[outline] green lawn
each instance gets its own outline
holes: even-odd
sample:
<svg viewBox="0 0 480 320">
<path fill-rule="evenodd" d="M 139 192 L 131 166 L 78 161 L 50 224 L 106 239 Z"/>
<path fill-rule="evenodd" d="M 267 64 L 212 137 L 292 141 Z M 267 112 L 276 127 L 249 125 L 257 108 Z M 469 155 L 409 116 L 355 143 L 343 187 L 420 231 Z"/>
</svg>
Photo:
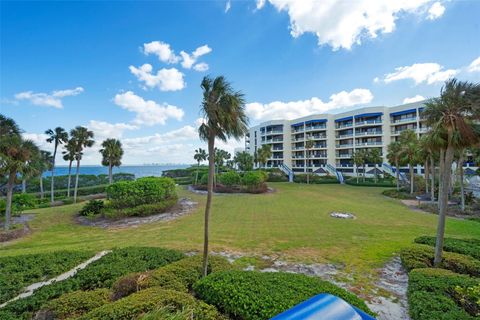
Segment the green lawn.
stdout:
<svg viewBox="0 0 480 320">
<path fill-rule="evenodd" d="M 343 185 L 306 185 L 282 183 L 271 183 L 277 192 L 263 195 L 223 195 L 214 197 L 211 219 L 211 249 L 273 255 L 280 255 L 284 259 L 308 262 L 332 262 L 345 264 L 347 272 L 353 273 L 358 280 L 367 278 L 374 274 L 372 269 L 379 267 L 401 248 L 412 243 L 414 238 L 421 235 L 435 235 L 437 216 L 412 211 L 396 200 L 381 196 L 381 188 L 347 186 Z M 107 230 L 78 225 L 73 222 L 73 216 L 83 204 L 32 210 L 38 215 L 31 223 L 34 232 L 27 237 L 7 245 L 0 245 L 0 256 L 60 250 L 100 250 L 114 247 L 135 246 L 159 246 L 186 250 L 202 250 L 203 208 L 206 197 L 194 194 L 182 189 L 179 194 L 199 201 L 199 207 L 193 214 L 170 222 L 159 222 L 128 229 Z M 480 238 L 480 224 L 476 222 L 447 219 L 446 236 Z M 356 220 L 333 219 L 328 215 L 332 211 L 352 212 L 357 216 Z"/>
</svg>

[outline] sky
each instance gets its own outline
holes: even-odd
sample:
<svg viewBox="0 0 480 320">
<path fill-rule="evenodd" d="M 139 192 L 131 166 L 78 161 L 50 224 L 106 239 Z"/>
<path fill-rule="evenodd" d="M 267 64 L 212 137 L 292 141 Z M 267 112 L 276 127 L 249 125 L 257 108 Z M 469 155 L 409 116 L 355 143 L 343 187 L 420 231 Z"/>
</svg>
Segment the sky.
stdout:
<svg viewBox="0 0 480 320">
<path fill-rule="evenodd" d="M 198 126 L 201 121 L 200 107 L 202 96 L 200 85 L 202 77 L 224 75 L 238 91 L 245 93 L 247 114 L 252 125 L 272 119 L 291 119 L 315 113 L 336 113 L 367 106 L 393 106 L 438 96 L 443 82 L 451 77 L 476 82 L 480 82 L 480 1 L 384 0 L 327 0 L 323 1 L 303 0 L 223 1 L 112 1 L 0 2 L 0 113 L 14 119 L 24 131 L 24 136 L 35 141 L 42 149 L 52 150 L 53 146 L 45 142 L 45 130 L 59 126 L 69 130 L 81 124 L 94 132 L 96 144 L 85 153 L 82 163 L 91 165 L 100 164 L 99 149 L 104 138 L 121 139 L 125 151 L 123 164 L 174 163 L 193 163 L 194 150 L 199 147 L 206 148 L 206 144 L 198 139 Z M 232 140 L 226 143 L 219 141 L 217 146 L 232 152 L 244 142 Z"/>
</svg>

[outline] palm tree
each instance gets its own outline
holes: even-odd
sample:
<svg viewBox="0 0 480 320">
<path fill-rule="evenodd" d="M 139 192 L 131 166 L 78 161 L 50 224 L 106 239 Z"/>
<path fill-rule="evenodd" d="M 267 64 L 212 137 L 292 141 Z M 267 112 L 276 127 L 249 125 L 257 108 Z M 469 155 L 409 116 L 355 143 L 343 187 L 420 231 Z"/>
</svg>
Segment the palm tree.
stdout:
<svg viewBox="0 0 480 320">
<path fill-rule="evenodd" d="M 35 163 L 36 171 L 39 177 L 40 193 L 41 199 L 44 199 L 43 176 L 43 173 L 46 171 L 52 170 L 53 164 L 53 158 L 52 153 L 48 151 L 40 150 L 40 153 L 38 158 Z"/>
<path fill-rule="evenodd" d="M 378 177 L 377 170 L 377 166 L 379 162 L 380 164 L 383 160 L 381 153 L 381 149 L 376 148 L 374 149 L 369 149 L 368 152 L 367 156 L 368 158 L 368 162 L 369 162 L 374 164 L 374 177 L 375 183 L 377 183 Z"/>
<path fill-rule="evenodd" d="M 310 170 L 310 150 L 312 149 L 314 145 L 314 141 L 310 139 L 307 139 L 304 146 L 306 151 L 306 160 L 307 180 L 307 184 L 309 184 Z"/>
<path fill-rule="evenodd" d="M 195 185 L 196 185 L 198 180 L 198 176 L 200 164 L 201 162 L 206 161 L 208 156 L 205 150 L 201 148 L 200 148 L 196 150 L 195 149 L 194 160 L 198 161 L 197 162 L 197 167 L 195 179 Z"/>
<path fill-rule="evenodd" d="M 230 138 L 241 139 L 248 131 L 248 119 L 245 113 L 245 104 L 244 95 L 240 92 L 234 90 L 229 82 L 222 75 L 214 79 L 207 76 L 203 78 L 201 85 L 203 93 L 203 100 L 201 106 L 201 110 L 204 120 L 203 124 L 199 128 L 199 135 L 201 139 L 208 142 L 209 166 L 207 193 L 207 199 L 205 211 L 204 228 L 203 274 L 205 276 L 207 275 L 208 259 L 209 221 L 213 190 L 213 184 L 215 165 L 215 139 L 219 139 L 226 142 Z"/>
<path fill-rule="evenodd" d="M 94 137 L 94 133 L 86 128 L 81 126 L 78 126 L 71 130 L 70 134 L 74 142 L 75 156 L 77 162 L 76 171 L 75 185 L 74 192 L 74 203 L 76 203 L 77 198 L 78 184 L 80 161 L 83 155 L 84 148 L 93 146 L 94 142 L 93 137 Z"/>
<path fill-rule="evenodd" d="M 58 146 L 62 144 L 67 143 L 68 139 L 68 134 L 63 127 L 57 127 L 54 129 L 49 129 L 44 132 L 49 136 L 46 140 L 49 143 L 54 143 L 53 161 L 52 165 L 51 176 L 51 203 L 55 202 L 54 201 L 54 176 L 55 162 L 57 151 Z"/>
<path fill-rule="evenodd" d="M 254 159 L 254 157 L 249 153 L 245 151 L 241 152 L 237 152 L 234 158 L 234 161 L 240 171 L 249 171 L 253 169 Z"/>
<path fill-rule="evenodd" d="M 5 136 L 2 136 L 0 147 L 0 154 L 2 166 L 0 167 L 1 173 L 8 176 L 6 205 L 5 218 L 5 222 L 4 226 L 5 230 L 9 230 L 11 217 L 11 209 L 13 193 L 13 189 L 15 185 L 17 174 L 24 174 L 29 170 L 33 160 L 38 156 L 39 150 L 33 141 L 24 139 L 18 134 L 8 134 L 8 139 L 4 139 Z"/>
<path fill-rule="evenodd" d="M 12 119 L 0 114 L 0 138 L 7 138 L 13 135 L 18 135 L 22 132 L 21 131 L 15 121 Z"/>
<path fill-rule="evenodd" d="M 264 167 L 270 157 L 272 156 L 272 149 L 271 145 L 265 145 L 267 144 L 263 145 L 257 150 L 257 160 L 260 164 L 260 166 Z"/>
<path fill-rule="evenodd" d="M 71 175 L 71 171 L 73 160 L 77 160 L 76 153 L 75 148 L 76 150 L 75 141 L 73 138 L 69 140 L 65 146 L 65 151 L 62 152 L 64 160 L 69 162 L 68 176 L 67 191 L 67 197 L 70 197 Z"/>
<path fill-rule="evenodd" d="M 418 159 L 420 150 L 419 142 L 416 133 L 412 130 L 408 129 L 401 132 L 399 139 L 400 143 L 402 147 L 401 152 L 402 162 L 406 163 L 409 167 L 410 181 L 410 194 L 413 194 L 414 190 L 414 165 L 418 163 Z"/>
<path fill-rule="evenodd" d="M 396 182 L 396 186 L 398 192 L 400 189 L 400 175 L 399 166 L 400 158 L 402 147 L 400 142 L 398 141 L 393 141 L 395 142 L 391 142 L 388 146 L 388 149 L 387 158 L 390 164 L 394 164 L 395 166 Z"/>
<path fill-rule="evenodd" d="M 360 149 L 359 151 L 353 153 L 352 158 L 353 161 L 356 169 L 356 179 L 357 185 L 359 182 L 359 167 L 361 167 L 364 163 L 364 156 Z"/>
<path fill-rule="evenodd" d="M 441 185 L 439 189 L 439 219 L 437 233 L 435 252 L 434 264 L 437 268 L 442 260 L 442 255 L 445 225 L 446 213 L 448 205 L 448 197 L 451 181 L 451 171 L 455 150 L 462 149 L 468 146 L 476 145 L 479 141 L 479 135 L 474 121 L 480 121 L 480 84 L 475 84 L 467 82 L 462 82 L 455 79 L 451 79 L 446 81 L 445 85 L 441 89 L 440 97 L 432 99 L 426 103 L 424 114 L 427 124 L 431 127 L 433 131 L 442 136 L 444 141 L 444 145 L 440 150 L 440 175 Z"/>
<path fill-rule="evenodd" d="M 102 154 L 102 166 L 108 166 L 109 172 L 109 184 L 112 184 L 113 180 L 112 171 L 113 166 L 119 167 L 121 164 L 121 159 L 123 155 L 124 151 L 123 151 L 121 142 L 119 140 L 110 138 L 112 139 L 107 139 L 101 143 L 103 148 L 98 151 Z"/>
</svg>

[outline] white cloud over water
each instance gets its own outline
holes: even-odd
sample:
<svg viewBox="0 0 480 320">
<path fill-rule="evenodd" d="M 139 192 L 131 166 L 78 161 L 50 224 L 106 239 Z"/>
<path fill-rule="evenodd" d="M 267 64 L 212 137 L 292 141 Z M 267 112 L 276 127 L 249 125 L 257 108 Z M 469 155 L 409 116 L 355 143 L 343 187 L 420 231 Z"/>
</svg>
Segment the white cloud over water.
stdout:
<svg viewBox="0 0 480 320">
<path fill-rule="evenodd" d="M 46 93 L 36 93 L 32 91 L 28 91 L 22 92 L 15 94 L 15 100 L 25 100 L 29 101 L 34 105 L 52 107 L 60 109 L 63 108 L 62 98 L 70 96 L 75 96 L 81 94 L 85 90 L 81 87 L 77 87 L 73 89 L 69 89 L 61 90 L 54 91 L 48 94 Z"/>
</svg>

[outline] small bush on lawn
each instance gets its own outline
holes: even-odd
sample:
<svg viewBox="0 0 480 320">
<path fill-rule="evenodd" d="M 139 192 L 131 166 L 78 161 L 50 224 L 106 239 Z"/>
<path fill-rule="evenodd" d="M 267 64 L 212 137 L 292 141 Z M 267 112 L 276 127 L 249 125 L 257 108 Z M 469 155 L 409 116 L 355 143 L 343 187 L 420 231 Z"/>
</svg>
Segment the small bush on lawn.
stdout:
<svg viewBox="0 0 480 320">
<path fill-rule="evenodd" d="M 178 311 L 172 310 L 174 308 L 168 307 L 163 307 L 156 310 L 149 312 L 141 317 L 140 320 L 179 320 L 192 319 L 193 315 L 193 310 L 189 309 L 183 309 L 182 311 Z"/>
<path fill-rule="evenodd" d="M 101 213 L 105 206 L 103 201 L 101 200 L 89 200 L 83 207 L 79 212 L 81 216 L 90 216 L 97 215 Z"/>
<path fill-rule="evenodd" d="M 480 240 L 476 239 L 465 239 L 445 238 L 443 248 L 445 251 L 454 252 L 467 255 L 480 260 Z M 434 247 L 436 242 L 436 238 L 429 236 L 422 236 L 415 239 L 415 243 L 424 244 Z"/>
<path fill-rule="evenodd" d="M 103 212 L 106 217 L 111 218 L 116 218 L 136 216 L 147 216 L 162 213 L 173 206 L 177 203 L 177 197 L 171 198 L 158 203 L 138 205 L 138 206 L 130 208 L 117 209 L 111 208 L 106 208 Z"/>
<path fill-rule="evenodd" d="M 315 174 L 310 174 L 309 181 L 310 184 L 338 184 L 339 182 L 336 177 L 327 175 L 325 176 L 319 176 Z M 294 182 L 299 183 L 306 183 L 307 181 L 307 174 L 298 174 L 294 176 Z"/>
<path fill-rule="evenodd" d="M 199 281 L 193 287 L 196 294 L 203 300 L 210 304 L 214 305 L 225 313 L 236 319 L 251 320 L 261 320 L 268 319 L 315 295 L 322 293 L 329 293 L 337 296 L 368 313 L 373 314 L 363 301 L 351 293 L 333 284 L 319 279 L 298 274 L 284 273 L 268 273 L 237 271 L 215 272 Z"/>
<path fill-rule="evenodd" d="M 241 177 L 240 176 L 237 172 L 233 171 L 229 171 L 224 173 L 219 176 L 219 182 L 224 185 L 226 186 L 230 186 L 239 185 L 241 181 Z"/>
<path fill-rule="evenodd" d="M 250 187 L 257 187 L 266 181 L 265 173 L 261 171 L 249 171 L 244 174 L 242 178 L 242 182 L 245 186 Z"/>
<path fill-rule="evenodd" d="M 403 264 L 408 271 L 418 268 L 428 268 L 433 267 L 434 253 L 434 248 L 426 245 L 414 245 L 414 246 L 401 250 L 400 256 Z M 445 269 L 464 274 L 468 274 L 476 277 L 480 276 L 480 261 L 468 256 L 456 253 L 448 252 L 444 252 L 441 267 Z"/>
<path fill-rule="evenodd" d="M 408 193 L 402 190 L 398 191 L 395 189 L 387 189 L 382 192 L 382 194 L 388 197 L 404 200 L 409 199 L 415 199 L 415 196 Z"/>
<path fill-rule="evenodd" d="M 123 181 L 115 183 L 107 187 L 107 195 L 113 208 L 119 209 L 135 207 L 140 205 L 158 203 L 176 197 L 175 183 L 173 179 L 164 177 L 146 177 L 131 181 Z"/>
<path fill-rule="evenodd" d="M 54 319 L 66 319 L 78 317 L 109 302 L 110 291 L 107 289 L 95 289 L 97 290 L 85 291 L 75 291 L 64 295 L 47 303 L 46 305 L 39 313 L 43 314 Z"/>
<path fill-rule="evenodd" d="M 480 280 L 466 275 L 462 275 L 443 269 L 433 269 L 427 268 L 425 269 L 418 269 L 412 270 L 409 274 L 408 299 L 409 305 L 409 312 L 412 320 L 471 320 L 477 318 L 470 314 L 452 297 L 456 287 L 471 287 L 479 284 Z"/>
<path fill-rule="evenodd" d="M 81 317 L 80 319 L 90 320 L 93 319 L 112 320 L 135 319 L 144 314 L 162 307 L 170 307 L 175 311 L 181 311 L 184 309 L 189 309 L 193 311 L 193 318 L 200 320 L 217 320 L 223 318 L 215 308 L 195 299 L 190 294 L 175 291 L 162 289 L 158 287 L 154 287 L 136 293 L 112 303 L 105 305 L 94 310 Z"/>
<path fill-rule="evenodd" d="M 455 289 L 454 297 L 466 311 L 470 314 L 474 316 L 480 317 L 480 284 L 470 287 L 464 287 L 456 286 Z"/>
</svg>

